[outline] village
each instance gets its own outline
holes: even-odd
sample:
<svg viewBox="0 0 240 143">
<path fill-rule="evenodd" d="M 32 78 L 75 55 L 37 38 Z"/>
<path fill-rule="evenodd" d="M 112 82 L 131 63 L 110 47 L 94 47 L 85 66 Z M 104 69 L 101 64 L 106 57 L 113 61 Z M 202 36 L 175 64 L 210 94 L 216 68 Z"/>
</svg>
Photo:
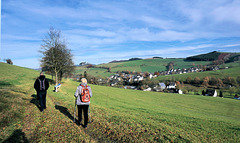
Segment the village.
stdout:
<svg viewBox="0 0 240 143">
<path fill-rule="evenodd" d="M 127 89 L 140 90 L 146 91 L 165 92 L 169 92 L 174 93 L 183 94 L 183 91 L 181 89 L 177 89 L 176 84 L 175 82 L 170 82 L 167 84 L 163 83 L 165 82 L 154 83 L 156 84 L 150 86 L 143 83 L 146 79 L 147 80 L 161 76 L 177 74 L 182 74 L 196 72 L 212 71 L 221 69 L 217 66 L 211 66 L 206 68 L 207 67 L 201 68 L 193 67 L 186 69 L 172 69 L 168 71 L 164 71 L 151 73 L 145 72 L 138 72 L 134 73 L 134 72 L 125 71 L 119 72 L 109 77 L 107 81 L 110 85 L 111 86 L 115 86 Z M 212 91 L 208 90 L 203 94 L 206 95 L 212 96 L 216 97 L 217 95 L 216 90 Z M 99 78 L 98 82 L 103 82 L 103 80 Z M 227 68 L 229 67 L 224 67 Z"/>
</svg>

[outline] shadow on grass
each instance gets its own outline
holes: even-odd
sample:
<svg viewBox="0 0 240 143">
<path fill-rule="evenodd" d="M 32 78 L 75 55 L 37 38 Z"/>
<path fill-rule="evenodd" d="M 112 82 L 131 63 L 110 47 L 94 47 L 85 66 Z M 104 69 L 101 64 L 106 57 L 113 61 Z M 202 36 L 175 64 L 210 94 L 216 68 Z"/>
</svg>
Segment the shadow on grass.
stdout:
<svg viewBox="0 0 240 143">
<path fill-rule="evenodd" d="M 55 104 L 55 108 L 65 115 L 66 116 L 71 120 L 72 120 L 73 122 L 74 118 L 69 112 L 67 108 L 62 106 L 56 105 Z"/>
<path fill-rule="evenodd" d="M 50 85 L 56 84 L 55 83 L 55 81 L 51 79 L 47 78 L 46 78 L 48 81 Z"/>
<path fill-rule="evenodd" d="M 40 109 L 39 100 L 37 99 L 37 95 L 36 94 L 32 94 L 32 100 L 29 102 L 36 105 L 39 110 L 40 112 L 41 110 Z"/>
<path fill-rule="evenodd" d="M 24 132 L 22 132 L 22 129 L 18 129 L 14 131 L 10 137 L 3 141 L 3 143 L 29 143 L 28 138 L 27 140 L 26 136 Z"/>
<path fill-rule="evenodd" d="M 74 121 L 74 117 L 70 114 L 67 108 L 62 106 L 56 105 L 55 104 L 55 108 L 60 111 L 60 112 L 66 116 L 71 120 Z M 77 120 L 75 119 L 76 120 L 76 124 L 77 124 Z"/>
<path fill-rule="evenodd" d="M 4 81 L 0 81 L 0 87 L 7 86 L 12 86 L 12 84 L 8 82 Z"/>
<path fill-rule="evenodd" d="M 240 128 L 234 127 L 235 128 L 230 128 L 234 130 L 240 131 Z"/>
</svg>

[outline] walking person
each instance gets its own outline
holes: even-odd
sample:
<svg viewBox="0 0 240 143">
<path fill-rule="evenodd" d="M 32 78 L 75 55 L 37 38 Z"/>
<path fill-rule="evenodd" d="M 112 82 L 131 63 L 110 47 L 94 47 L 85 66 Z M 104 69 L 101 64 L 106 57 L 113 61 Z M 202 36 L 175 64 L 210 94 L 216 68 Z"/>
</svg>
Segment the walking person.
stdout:
<svg viewBox="0 0 240 143">
<path fill-rule="evenodd" d="M 39 77 L 36 80 L 34 84 L 34 87 L 37 93 L 37 96 L 39 100 L 40 107 L 40 111 L 43 112 L 44 110 L 45 108 L 46 110 L 46 97 L 47 91 L 49 87 L 49 83 L 47 79 L 46 80 L 45 76 L 43 72 L 41 72 Z"/>
<path fill-rule="evenodd" d="M 74 95 L 76 98 L 76 102 L 78 109 L 78 123 L 76 124 L 80 125 L 82 120 L 82 110 L 84 114 L 84 123 L 83 127 L 86 128 L 88 123 L 88 111 L 90 103 L 90 99 L 92 96 L 92 94 L 91 87 L 87 85 L 87 81 L 86 78 L 82 78 L 81 80 L 81 84 L 78 86 L 76 91 Z"/>
</svg>

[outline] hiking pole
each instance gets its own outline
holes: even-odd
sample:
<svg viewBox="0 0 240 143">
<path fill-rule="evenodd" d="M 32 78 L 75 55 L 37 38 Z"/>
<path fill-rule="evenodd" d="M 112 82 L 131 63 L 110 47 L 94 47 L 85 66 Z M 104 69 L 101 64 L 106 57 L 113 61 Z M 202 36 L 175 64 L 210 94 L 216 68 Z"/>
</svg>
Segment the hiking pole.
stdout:
<svg viewBox="0 0 240 143">
<path fill-rule="evenodd" d="M 89 113 L 89 123 L 91 123 L 91 119 L 90 112 L 90 104 L 89 107 L 89 111 L 88 109 Z"/>
<path fill-rule="evenodd" d="M 75 123 L 76 113 L 76 106 L 77 98 L 75 98 L 75 102 L 74 115 L 74 121 Z"/>
</svg>

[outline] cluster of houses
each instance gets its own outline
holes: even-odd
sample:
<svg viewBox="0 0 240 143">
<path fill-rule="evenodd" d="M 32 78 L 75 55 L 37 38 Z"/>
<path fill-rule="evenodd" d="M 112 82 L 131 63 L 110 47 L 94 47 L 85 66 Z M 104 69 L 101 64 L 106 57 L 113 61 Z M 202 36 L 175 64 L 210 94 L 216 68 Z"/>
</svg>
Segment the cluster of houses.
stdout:
<svg viewBox="0 0 240 143">
<path fill-rule="evenodd" d="M 134 73 L 136 74 L 125 72 L 117 73 L 113 75 L 108 78 L 108 84 L 109 82 L 111 86 L 114 86 L 118 84 L 119 83 L 127 83 L 128 86 L 128 83 L 135 82 L 135 83 L 141 81 L 145 80 L 147 78 L 154 78 L 160 76 L 175 74 L 182 74 L 186 73 L 199 72 L 215 70 L 219 70 L 219 67 L 217 66 L 211 66 L 213 67 L 204 68 L 206 69 L 201 68 L 193 67 L 186 69 L 172 69 L 168 71 L 155 72 L 154 74 L 152 73 L 140 72 L 142 73 Z M 147 89 L 147 90 L 151 90 L 150 89 Z M 155 89 L 151 89 L 152 90 L 154 90 Z M 133 88 L 132 86 L 131 89 Z"/>
<path fill-rule="evenodd" d="M 136 74 L 130 74 L 123 72 L 119 73 L 113 75 L 108 78 L 108 82 L 109 82 L 111 86 L 115 86 L 116 85 L 120 82 L 130 83 L 133 82 L 137 82 L 142 81 L 146 78 L 148 77 L 149 78 L 153 78 L 158 76 L 156 75 L 152 75 L 154 74 L 150 73 L 147 75 L 144 73 L 143 72 L 135 75 Z"/>
<path fill-rule="evenodd" d="M 190 73 L 195 72 L 199 72 L 210 71 L 219 70 L 219 67 L 217 66 L 210 66 L 212 67 L 200 68 L 196 67 L 192 67 L 187 69 L 186 68 L 180 69 L 181 68 L 176 69 L 172 69 L 167 71 L 163 71 L 159 72 L 159 75 L 164 75 L 179 74 Z"/>
<path fill-rule="evenodd" d="M 142 90 L 145 91 L 154 91 L 159 92 L 168 90 L 168 92 L 176 93 L 181 94 L 183 94 L 182 90 L 176 88 L 176 83 L 174 82 L 170 82 L 169 85 L 164 84 L 166 83 L 161 82 L 160 84 L 159 82 L 157 86 L 156 84 L 153 88 L 147 87 L 149 88 Z"/>
<path fill-rule="evenodd" d="M 192 67 L 187 69 L 171 69 L 173 70 L 159 72 L 159 74 L 158 75 L 156 74 L 143 72 L 139 73 L 133 73 L 125 72 L 117 73 L 113 75 L 108 78 L 108 84 L 109 82 L 111 86 L 115 86 L 119 84 L 123 85 L 125 89 L 133 89 L 135 90 L 140 89 L 136 86 L 132 86 L 135 85 L 130 83 L 139 83 L 139 82 L 144 80 L 147 78 L 155 78 L 158 76 L 166 75 L 175 74 L 181 74 L 195 72 L 201 72 L 215 70 L 219 70 L 219 67 L 217 66 L 213 66 L 215 67 L 209 67 L 205 69 L 200 69 L 196 67 Z M 170 82 L 167 86 L 165 83 L 161 82 L 162 83 L 159 83 L 153 87 L 145 86 L 145 88 L 140 90 L 147 91 L 154 91 L 158 92 L 165 91 L 174 93 L 183 94 L 183 91 L 179 89 L 176 88 L 176 83 L 174 82 Z M 203 95 L 206 96 L 211 96 L 216 97 L 217 95 L 217 91 L 208 89 Z"/>
</svg>

